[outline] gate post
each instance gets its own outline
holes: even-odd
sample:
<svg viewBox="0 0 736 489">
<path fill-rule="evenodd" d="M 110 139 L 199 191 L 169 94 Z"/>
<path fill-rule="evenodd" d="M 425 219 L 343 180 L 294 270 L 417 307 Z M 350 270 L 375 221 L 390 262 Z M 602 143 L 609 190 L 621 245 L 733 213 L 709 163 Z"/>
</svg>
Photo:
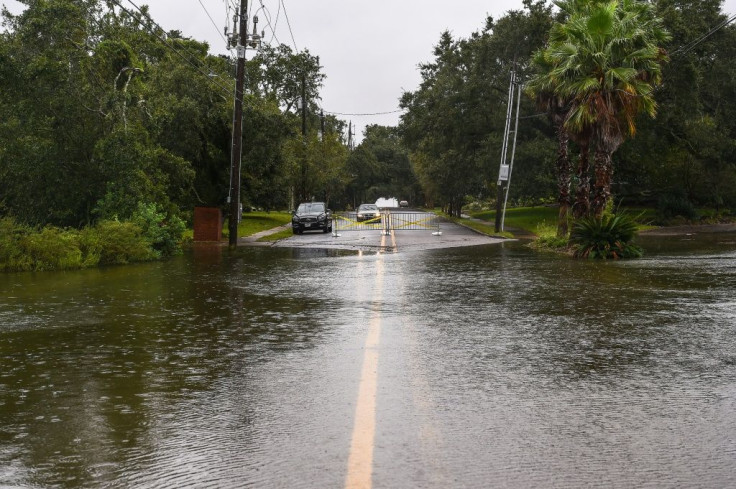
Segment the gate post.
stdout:
<svg viewBox="0 0 736 489">
<path fill-rule="evenodd" d="M 440 217 L 436 215 L 435 215 L 434 219 L 436 220 L 437 230 L 437 231 L 432 233 L 433 236 L 438 236 L 438 237 L 442 235 L 442 233 L 440 229 Z"/>
<path fill-rule="evenodd" d="M 385 235 L 390 235 L 391 223 L 391 214 L 389 210 L 387 210 L 382 213 L 382 215 L 383 230 L 382 234 Z"/>
</svg>

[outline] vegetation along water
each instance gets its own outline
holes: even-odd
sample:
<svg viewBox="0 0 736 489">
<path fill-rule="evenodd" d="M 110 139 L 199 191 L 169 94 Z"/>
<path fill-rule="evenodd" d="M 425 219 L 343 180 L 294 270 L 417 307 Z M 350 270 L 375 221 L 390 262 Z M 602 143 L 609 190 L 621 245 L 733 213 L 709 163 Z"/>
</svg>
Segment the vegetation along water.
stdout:
<svg viewBox="0 0 736 489">
<path fill-rule="evenodd" d="M 241 200 L 245 209 L 286 210 L 303 200 L 325 201 L 335 211 L 393 196 L 414 206 L 440 207 L 452 215 L 494 207 L 510 69 L 525 85 L 509 201 L 512 206 L 546 203 L 558 205 L 558 234 L 565 240 L 575 218 L 604 215 L 607 204 L 645 207 L 653 212 L 656 223 L 730 220 L 736 203 L 736 157 L 732 51 L 736 30 L 721 11 L 721 2 L 555 2 L 524 0 L 519 7 L 497 18 L 479 19 L 477 31 L 465 39 L 441 33 L 429 60 L 418 68 L 422 82 L 398 101 L 404 112 L 397 127 L 368 126 L 358 146 L 349 145 L 348 121 L 329 114 L 320 117 L 319 96 L 326 77 L 317 54 L 280 44 L 265 44 L 247 60 Z M 235 59 L 208 54 L 208 46 L 177 31 L 163 32 L 145 10 L 113 9 L 102 0 L 29 2 L 21 14 L 2 13 L 5 29 L 0 36 L 0 210 L 6 228 L 47 230 L 40 240 L 63 248 L 76 239 L 73 230 L 136 221 L 141 204 L 160 217 L 157 225 L 175 233 L 179 220 L 190 226 L 195 205 L 228 209 L 232 108 L 232 94 L 220 86 L 232 81 Z M 141 236 L 149 250 L 100 259 L 99 264 L 170 255 L 170 244 L 151 244 L 150 228 L 127 230 Z M 33 255 L 33 245 L 4 244 L 3 269 L 28 269 L 27 264 L 8 266 L 8 254 Z M 82 244 L 81 256 L 65 257 L 62 263 L 94 263 L 97 255 Z M 297 109 L 303 96 L 307 112 Z"/>
</svg>

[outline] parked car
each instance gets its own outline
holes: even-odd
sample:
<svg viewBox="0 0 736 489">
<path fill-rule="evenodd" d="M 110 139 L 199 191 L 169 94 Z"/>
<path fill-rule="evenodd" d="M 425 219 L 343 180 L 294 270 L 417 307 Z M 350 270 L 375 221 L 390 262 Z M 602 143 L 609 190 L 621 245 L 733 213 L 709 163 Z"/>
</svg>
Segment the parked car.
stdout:
<svg viewBox="0 0 736 489">
<path fill-rule="evenodd" d="M 362 204 L 357 208 L 356 219 L 359 223 L 360 222 L 371 220 L 373 222 L 380 222 L 380 216 L 381 216 L 379 208 L 374 204 Z"/>
<path fill-rule="evenodd" d="M 399 203 L 399 207 L 407 207 L 409 206 L 408 201 L 404 200 L 401 200 Z"/>
<path fill-rule="evenodd" d="M 322 202 L 312 202 L 308 203 L 301 203 L 293 213 L 292 218 L 292 229 L 294 234 L 300 234 L 306 230 L 321 230 L 325 233 L 332 231 L 332 219 L 331 210 L 327 209 L 326 204 Z"/>
</svg>

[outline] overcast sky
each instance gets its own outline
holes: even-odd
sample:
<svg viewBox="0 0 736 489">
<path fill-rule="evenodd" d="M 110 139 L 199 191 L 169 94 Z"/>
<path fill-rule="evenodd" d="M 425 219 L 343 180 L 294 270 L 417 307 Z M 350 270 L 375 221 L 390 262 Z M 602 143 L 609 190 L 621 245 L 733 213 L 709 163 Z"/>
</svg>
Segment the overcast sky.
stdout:
<svg viewBox="0 0 736 489">
<path fill-rule="evenodd" d="M 319 57 L 327 78 L 323 88 L 321 104 L 325 111 L 346 114 L 368 114 L 397 111 L 401 92 L 415 90 L 420 81 L 417 65 L 432 59 L 432 49 L 443 30 L 450 30 L 455 37 L 466 37 L 483 26 L 487 14 L 499 19 L 508 10 L 522 9 L 522 0 L 289 0 L 249 0 L 252 6 L 249 18 L 256 12 L 259 18 L 259 30 L 265 30 L 265 39 L 275 44 L 284 43 L 301 50 L 305 48 Z M 186 36 L 208 42 L 212 53 L 227 52 L 221 35 L 226 22 L 226 3 L 237 4 L 240 0 L 132 0 L 137 5 L 149 4 L 152 17 L 166 30 L 178 29 Z M 369 116 L 339 115 L 340 119 L 351 120 L 357 125 L 359 138 L 364 126 L 371 124 L 394 125 L 398 123 L 399 113 Z M 725 13 L 736 13 L 736 0 L 725 0 L 724 8 Z M 13 0 L 0 0 L 14 12 L 19 12 L 20 5 Z M 275 28 L 275 40 L 268 22 L 268 17 Z M 127 8 L 133 8 L 128 0 L 120 0 Z"/>
</svg>

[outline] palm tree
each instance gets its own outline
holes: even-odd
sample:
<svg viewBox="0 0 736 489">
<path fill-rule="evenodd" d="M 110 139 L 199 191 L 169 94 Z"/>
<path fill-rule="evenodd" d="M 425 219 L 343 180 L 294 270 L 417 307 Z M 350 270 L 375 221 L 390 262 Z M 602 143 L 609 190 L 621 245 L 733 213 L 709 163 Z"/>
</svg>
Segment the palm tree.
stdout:
<svg viewBox="0 0 736 489">
<path fill-rule="evenodd" d="M 557 230 L 557 237 L 568 237 L 568 220 L 571 203 L 570 189 L 571 185 L 571 168 L 568 150 L 570 134 L 563 126 L 569 109 L 569 103 L 555 94 L 556 82 L 550 75 L 552 66 L 546 56 L 546 52 L 543 48 L 533 53 L 532 64 L 537 68 L 537 73 L 526 85 L 526 90 L 528 94 L 536 99 L 537 106 L 546 112 L 555 130 L 558 144 L 556 163 L 559 208 Z"/>
<path fill-rule="evenodd" d="M 569 17 L 565 22 L 556 24 L 550 34 L 550 41 L 545 54 L 552 67 L 548 76 L 555 81 L 554 94 L 570 103 L 564 126 L 571 134 L 584 135 L 591 132 L 595 150 L 595 184 L 592 207 L 595 216 L 600 217 L 608 201 L 613 174 L 612 155 L 627 137 L 636 134 L 635 118 L 641 111 L 653 117 L 656 113 L 656 104 L 653 97 L 654 88 L 661 82 L 661 65 L 666 59 L 666 53 L 658 46 L 669 39 L 660 19 L 656 17 L 651 3 L 634 0 L 569 0 L 555 2 Z"/>
</svg>

